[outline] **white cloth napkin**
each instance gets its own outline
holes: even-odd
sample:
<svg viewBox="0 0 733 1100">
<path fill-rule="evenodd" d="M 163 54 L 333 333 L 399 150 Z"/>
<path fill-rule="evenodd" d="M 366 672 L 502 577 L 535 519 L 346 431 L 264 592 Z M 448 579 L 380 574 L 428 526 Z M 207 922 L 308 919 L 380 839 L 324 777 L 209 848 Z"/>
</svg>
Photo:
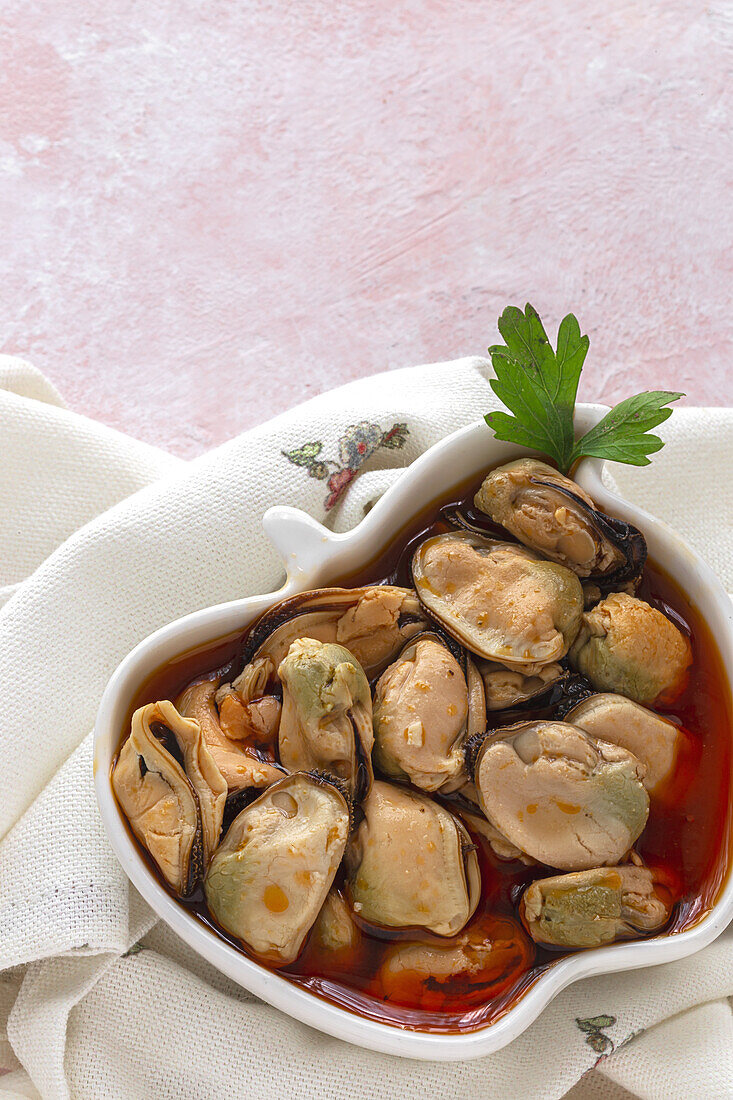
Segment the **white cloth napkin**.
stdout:
<svg viewBox="0 0 733 1100">
<path fill-rule="evenodd" d="M 260 518 L 271 503 L 294 503 L 342 531 L 354 525 L 403 468 L 433 442 L 493 407 L 486 360 L 473 358 L 382 374 L 318 397 L 188 464 L 68 411 L 56 391 L 30 365 L 0 358 L 0 685 L 0 1074 L 0 1095 L 89 1098 L 328 1097 L 416 1100 L 427 1095 L 500 1099 L 574 1097 L 728 1097 L 733 1095 L 733 936 L 730 931 L 702 953 L 680 963 L 579 983 L 559 996 L 523 1037 L 496 1055 L 466 1064 L 418 1063 L 363 1051 L 317 1033 L 257 1001 L 198 958 L 155 918 L 128 884 L 107 844 L 93 795 L 90 733 L 102 689 L 117 663 L 139 639 L 166 622 L 196 608 L 275 587 L 281 567 L 261 531 Z M 679 528 L 733 589 L 733 411 L 682 409 L 664 427 L 668 445 L 646 470 L 614 468 L 620 490 Z"/>
</svg>

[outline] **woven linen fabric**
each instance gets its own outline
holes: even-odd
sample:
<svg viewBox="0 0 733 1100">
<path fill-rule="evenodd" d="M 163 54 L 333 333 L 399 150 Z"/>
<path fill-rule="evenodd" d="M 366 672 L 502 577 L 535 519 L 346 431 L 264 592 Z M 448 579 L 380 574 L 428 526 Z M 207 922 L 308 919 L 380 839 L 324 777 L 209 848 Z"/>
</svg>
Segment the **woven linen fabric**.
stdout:
<svg viewBox="0 0 733 1100">
<path fill-rule="evenodd" d="M 277 587 L 283 568 L 261 530 L 261 515 L 273 503 L 295 504 L 341 532 L 352 527 L 409 463 L 434 442 L 493 407 L 487 360 L 473 358 L 385 373 L 320 396 L 188 464 L 70 412 L 52 386 L 27 363 L 0 359 L 0 504 L 0 684 L 0 1071 L 0 1096 L 99 1098 L 329 1097 L 416 1100 L 430 1094 L 464 1100 L 536 1098 L 647 1097 L 733 1096 L 733 936 L 730 930 L 700 954 L 678 963 L 578 983 L 558 996 L 522 1037 L 496 1055 L 463 1064 L 422 1063 L 368 1052 L 320 1034 L 258 1001 L 193 954 L 149 909 L 129 885 L 106 841 L 93 793 L 91 732 L 100 696 L 113 668 L 135 643 L 166 622 L 197 608 Z M 612 468 L 619 491 L 669 522 L 696 547 L 733 590 L 733 410 L 681 408 L 662 429 L 668 444 L 648 469 Z M 603 1017 L 593 1035 L 578 1024 Z"/>
</svg>

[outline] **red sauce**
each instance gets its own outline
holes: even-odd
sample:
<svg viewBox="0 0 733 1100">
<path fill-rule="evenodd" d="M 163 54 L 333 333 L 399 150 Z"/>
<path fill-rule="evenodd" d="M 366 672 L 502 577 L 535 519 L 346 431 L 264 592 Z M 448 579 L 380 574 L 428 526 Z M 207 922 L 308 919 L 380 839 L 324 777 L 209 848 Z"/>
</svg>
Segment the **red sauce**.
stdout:
<svg viewBox="0 0 733 1100">
<path fill-rule="evenodd" d="M 383 1023 L 438 1032 L 466 1032 L 488 1024 L 504 1014 L 562 953 L 536 947 L 517 918 L 517 901 L 525 885 L 551 870 L 498 860 L 480 837 L 476 837 L 482 876 L 482 895 L 477 911 L 463 932 L 452 940 L 426 933 L 378 929 L 361 921 L 357 947 L 338 953 L 324 951 L 310 937 L 296 962 L 280 972 L 287 979 L 336 1004 Z M 732 708 L 721 657 L 707 625 L 675 581 L 653 562 L 648 562 L 638 595 L 670 616 L 690 639 L 694 660 L 686 690 L 664 714 L 686 730 L 688 737 L 668 787 L 652 799 L 648 825 L 635 847 L 648 865 L 658 870 L 676 903 L 664 935 L 675 934 L 694 925 L 710 910 L 722 888 L 729 866 Z M 409 564 L 415 542 L 427 535 L 450 529 L 442 513 L 455 505 L 493 534 L 500 531 L 470 509 L 476 485 L 467 483 L 456 490 L 449 501 L 438 501 L 413 518 L 374 561 L 357 573 L 332 581 L 349 586 L 383 581 L 410 586 Z M 406 941 L 444 946 L 467 937 L 480 941 L 489 938 L 496 947 L 489 964 L 466 976 L 446 982 L 417 980 L 414 973 L 393 974 L 383 963 L 395 944 Z M 191 681 L 215 670 L 239 672 L 247 632 L 190 652 L 154 671 L 131 702 L 129 716 L 140 705 L 163 698 L 174 698 Z M 242 951 L 244 947 L 214 924 L 200 891 L 179 903 L 221 937 Z"/>
</svg>

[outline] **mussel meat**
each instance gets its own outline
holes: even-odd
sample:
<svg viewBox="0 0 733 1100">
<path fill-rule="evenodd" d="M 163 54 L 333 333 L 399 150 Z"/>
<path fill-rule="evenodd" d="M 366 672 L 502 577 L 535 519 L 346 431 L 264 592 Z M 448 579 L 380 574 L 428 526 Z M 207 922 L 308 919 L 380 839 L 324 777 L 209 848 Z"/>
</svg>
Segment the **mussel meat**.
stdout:
<svg viewBox="0 0 733 1100">
<path fill-rule="evenodd" d="M 224 690 L 232 688 L 236 691 L 243 703 L 248 703 L 266 694 L 268 684 L 272 679 L 276 671 L 276 665 L 270 657 L 265 655 L 254 659 L 245 665 L 244 669 L 231 685 L 223 685 Z"/>
<path fill-rule="evenodd" d="M 313 928 L 312 937 L 322 950 L 335 953 L 353 950 L 358 944 L 361 934 L 347 903 L 335 887 L 332 887 L 325 900 Z"/>
<path fill-rule="evenodd" d="M 212 915 L 227 932 L 241 940 L 253 954 L 275 966 L 285 965 L 295 960 L 327 897 L 343 855 L 350 826 L 350 811 L 339 789 L 314 776 L 296 772 L 270 787 L 236 817 L 213 857 L 205 881 L 205 896 Z"/>
<path fill-rule="evenodd" d="M 245 668 L 233 685 L 241 690 L 247 683 L 249 678 L 261 670 L 264 662 L 269 662 L 270 675 L 275 675 L 293 641 L 306 637 L 329 643 L 338 643 L 350 651 L 370 678 L 380 673 L 412 636 L 425 628 L 428 621 L 413 590 L 389 585 L 370 585 L 359 588 L 327 588 L 304 592 L 286 599 L 269 610 L 254 625 L 250 633 L 245 654 Z M 250 663 L 256 671 L 246 669 Z"/>
<path fill-rule="evenodd" d="M 353 909 L 364 920 L 388 927 L 422 927 L 441 935 L 450 936 L 460 931 L 476 909 L 480 893 L 480 873 L 474 844 L 462 823 L 446 809 L 423 795 L 382 781 L 375 781 L 369 796 L 363 804 L 364 819 L 350 842 L 346 857 L 347 884 Z"/>
<path fill-rule="evenodd" d="M 465 804 L 451 803 L 451 808 L 467 826 L 471 830 L 472 834 L 477 835 L 485 840 L 496 857 L 505 861 L 511 861 L 516 860 L 526 864 L 534 864 L 536 861 L 514 845 L 490 823 L 480 810 L 478 803 L 478 797 L 472 784 L 468 784 L 459 792 L 465 800 Z M 471 801 L 475 802 L 474 806 L 470 805 Z"/>
<path fill-rule="evenodd" d="M 575 726 L 553 721 L 529 721 L 499 730 L 485 737 L 477 749 L 469 744 L 467 751 L 481 809 L 491 824 L 520 850 L 541 863 L 564 870 L 579 870 L 603 864 L 619 863 L 645 827 L 649 810 L 649 797 L 642 781 L 645 768 L 632 754 L 618 746 L 594 740 Z"/>
<path fill-rule="evenodd" d="M 289 771 L 324 771 L 344 781 L 350 796 L 358 802 L 367 794 L 372 780 L 371 754 L 373 745 L 371 692 L 364 671 L 350 652 L 341 645 L 303 638 L 292 643 L 278 670 L 283 690 L 283 703 L 279 731 L 279 759 Z"/>
<path fill-rule="evenodd" d="M 520 926 L 512 920 L 496 917 L 491 920 L 488 928 L 473 926 L 448 944 L 413 941 L 407 940 L 396 944 L 386 953 L 378 975 L 383 996 L 391 1003 L 418 1004 L 424 1009 L 439 1008 L 458 982 L 464 1001 L 470 1002 L 496 995 L 510 984 L 530 962 L 533 950 Z"/>
<path fill-rule="evenodd" d="M 188 895 L 207 866 L 219 839 L 227 792 L 226 782 L 203 740 L 198 722 L 182 717 L 170 701 L 160 701 L 139 708 L 133 715 L 130 735 L 124 743 L 112 774 L 114 792 L 138 840 L 145 846 L 171 888 L 180 895 Z M 183 760 L 183 767 L 160 740 L 168 735 L 174 738 Z"/>
<path fill-rule="evenodd" d="M 644 785 L 650 793 L 654 793 L 672 775 L 677 755 L 686 734 L 675 724 L 623 695 L 600 693 L 592 696 L 576 705 L 566 714 L 565 721 L 582 729 L 593 738 L 618 745 L 634 754 L 645 767 Z"/>
<path fill-rule="evenodd" d="M 533 701 L 538 703 L 565 679 L 571 674 L 563 665 L 557 662 L 552 662 L 537 669 L 535 673 L 529 674 L 507 668 L 498 662 L 478 659 L 476 663 L 485 687 L 486 710 L 490 712 L 508 709 Z"/>
<path fill-rule="evenodd" d="M 412 561 L 412 573 L 417 592 L 428 611 L 448 633 L 474 654 L 528 674 L 563 657 L 577 634 L 583 607 L 582 587 L 575 573 L 555 563 L 541 560 L 530 551 L 515 544 L 498 542 L 465 532 L 456 532 L 429 537 L 418 546 Z"/>
<path fill-rule="evenodd" d="M 685 687 L 692 655 L 689 641 L 665 615 L 642 600 L 623 593 L 613 593 L 583 615 L 580 630 L 570 652 L 570 662 L 590 680 L 597 691 L 622 694 L 644 705 L 665 705 L 674 701 Z"/>
<path fill-rule="evenodd" d="M 659 930 L 668 920 L 670 907 L 656 889 L 655 877 L 648 868 L 630 863 L 620 866 L 595 868 L 535 881 L 525 890 L 520 903 L 520 913 L 531 936 L 538 944 L 564 948 L 586 948 L 595 947 Z"/>
<path fill-rule="evenodd" d="M 196 682 L 185 689 L 175 702 L 181 714 L 194 719 L 199 723 L 204 741 L 226 781 L 229 791 L 235 792 L 251 788 L 263 789 L 282 778 L 284 771 L 276 764 L 259 758 L 254 752 L 243 748 L 227 736 L 222 728 L 215 702 L 218 686 L 218 679 L 209 679 Z"/>
<path fill-rule="evenodd" d="M 409 642 L 394 663 L 383 672 L 376 685 L 374 696 L 374 762 L 387 777 L 408 779 L 418 787 L 431 792 L 465 782 L 464 758 L 462 748 L 464 738 L 486 727 L 483 684 L 472 662 L 458 646 L 453 653 L 445 638 L 427 631 Z"/>
<path fill-rule="evenodd" d="M 522 458 L 490 471 L 475 497 L 475 506 L 527 546 L 544 556 L 572 570 L 583 578 L 591 578 L 603 593 L 629 582 L 638 583 L 646 560 L 646 545 L 644 537 L 636 527 L 599 511 L 590 496 L 577 484 L 548 465 L 534 458 Z"/>
<path fill-rule="evenodd" d="M 265 695 L 244 703 L 240 693 L 227 683 L 217 690 L 215 700 L 218 712 L 219 725 L 228 740 L 271 745 L 276 744 L 281 710 L 281 704 L 279 699 L 272 695 Z"/>
</svg>

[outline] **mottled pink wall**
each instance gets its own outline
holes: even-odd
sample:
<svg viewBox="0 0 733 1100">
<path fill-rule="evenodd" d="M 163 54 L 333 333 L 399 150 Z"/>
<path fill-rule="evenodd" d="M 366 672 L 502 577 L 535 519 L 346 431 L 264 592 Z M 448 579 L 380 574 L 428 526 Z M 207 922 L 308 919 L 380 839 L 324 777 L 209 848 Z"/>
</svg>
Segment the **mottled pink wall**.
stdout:
<svg viewBox="0 0 733 1100">
<path fill-rule="evenodd" d="M 570 308 L 593 337 L 583 396 L 610 400 L 650 385 L 685 389 L 694 403 L 733 404 L 732 339 L 733 11 L 729 0 L 612 0 L 354 2 L 262 0 L 86 0 L 5 0 L 0 9 L 1 349 L 21 353 L 50 375 L 74 408 L 189 456 L 321 389 L 385 368 L 485 350 L 503 304 L 531 300 L 553 325 Z"/>
</svg>

